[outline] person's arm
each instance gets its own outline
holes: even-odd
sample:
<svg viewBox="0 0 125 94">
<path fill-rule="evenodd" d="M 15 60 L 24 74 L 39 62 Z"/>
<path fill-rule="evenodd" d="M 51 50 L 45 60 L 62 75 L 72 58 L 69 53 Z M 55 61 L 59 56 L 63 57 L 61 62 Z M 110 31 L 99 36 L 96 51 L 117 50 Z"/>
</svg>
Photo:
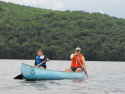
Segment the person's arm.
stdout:
<svg viewBox="0 0 125 94">
<path fill-rule="evenodd" d="M 45 56 L 41 56 L 40 58 L 42 61 L 43 62 L 38 65 L 40 66 L 42 64 L 46 64 L 46 63 L 48 60 L 49 59 Z"/>
<path fill-rule="evenodd" d="M 42 61 L 44 58 L 44 56 L 38 56 L 37 58 L 36 56 L 35 62 L 35 66 L 39 66 L 38 67 L 42 64 L 43 64 L 43 62 L 39 63 L 40 58 Z"/>
<path fill-rule="evenodd" d="M 41 58 L 42 60 L 46 57 L 44 56 L 40 56 L 40 60 Z"/>
<path fill-rule="evenodd" d="M 43 64 L 43 60 L 45 57 L 46 56 L 41 56 L 39 57 L 42 61 L 40 64 L 37 65 L 40 66 Z"/>
<path fill-rule="evenodd" d="M 86 61 L 84 56 L 83 55 L 82 59 L 84 63 L 84 65 Z"/>
<path fill-rule="evenodd" d="M 46 63 L 48 60 L 48 59 L 45 55 L 42 62 L 42 63 Z"/>
<path fill-rule="evenodd" d="M 70 56 L 70 59 L 73 59 L 74 55 L 73 52 Z"/>
</svg>

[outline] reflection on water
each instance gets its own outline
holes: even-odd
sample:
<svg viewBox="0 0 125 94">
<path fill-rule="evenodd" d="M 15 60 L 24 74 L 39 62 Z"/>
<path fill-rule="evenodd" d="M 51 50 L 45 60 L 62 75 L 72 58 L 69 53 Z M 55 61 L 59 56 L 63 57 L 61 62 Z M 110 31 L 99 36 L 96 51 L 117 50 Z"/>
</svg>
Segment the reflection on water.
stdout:
<svg viewBox="0 0 125 94">
<path fill-rule="evenodd" d="M 0 94 L 29 94 L 44 94 L 42 93 L 51 94 L 92 94 L 125 94 L 125 70 L 124 65 L 125 67 L 125 62 L 87 62 L 87 66 L 89 74 L 89 78 L 86 80 L 81 81 L 79 80 L 54 80 L 38 81 L 34 81 L 16 80 L 12 79 L 15 75 L 19 73 L 20 65 L 22 63 L 33 64 L 33 61 L 29 60 L 0 60 L 0 65 L 1 63 L 0 70 Z M 48 68 L 50 69 L 59 70 L 63 71 L 64 69 L 69 67 L 69 61 L 52 61 L 48 63 Z"/>
</svg>

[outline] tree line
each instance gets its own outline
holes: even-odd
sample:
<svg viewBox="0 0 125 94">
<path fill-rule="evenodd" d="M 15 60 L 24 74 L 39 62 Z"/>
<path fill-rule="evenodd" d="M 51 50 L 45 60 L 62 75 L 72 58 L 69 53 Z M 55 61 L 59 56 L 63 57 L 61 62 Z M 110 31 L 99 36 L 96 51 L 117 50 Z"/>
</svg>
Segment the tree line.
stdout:
<svg viewBox="0 0 125 94">
<path fill-rule="evenodd" d="M 90 13 L 82 11 L 56 11 L 44 9 L 35 8 L 17 5 L 9 3 L 0 2 L 0 58 L 9 59 L 33 59 L 35 55 L 35 51 L 38 49 L 43 49 L 45 53 L 49 58 L 54 59 L 69 59 L 69 55 L 74 51 L 74 48 L 78 46 L 82 48 L 82 52 L 83 52 L 87 60 L 93 60 L 114 61 L 125 61 L 125 19 L 113 17 L 110 16 L 105 14 L 95 13 Z"/>
</svg>

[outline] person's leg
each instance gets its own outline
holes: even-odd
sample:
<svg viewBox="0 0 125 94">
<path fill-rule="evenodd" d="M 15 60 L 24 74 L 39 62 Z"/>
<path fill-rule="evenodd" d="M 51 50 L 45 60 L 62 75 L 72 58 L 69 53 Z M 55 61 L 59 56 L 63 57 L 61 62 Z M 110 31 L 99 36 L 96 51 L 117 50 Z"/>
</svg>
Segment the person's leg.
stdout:
<svg viewBox="0 0 125 94">
<path fill-rule="evenodd" d="M 45 65 L 42 67 L 45 69 L 47 69 L 47 66 Z"/>
<path fill-rule="evenodd" d="M 37 66 L 37 67 L 46 69 L 47 67 L 47 65 L 45 64 L 41 64 Z"/>
<path fill-rule="evenodd" d="M 66 69 L 65 72 L 72 72 L 72 70 L 70 69 Z"/>
<path fill-rule="evenodd" d="M 48 67 L 45 65 L 41 65 L 42 68 L 46 69 Z"/>
<path fill-rule="evenodd" d="M 75 72 L 82 72 L 82 69 L 81 68 L 77 68 Z"/>
</svg>

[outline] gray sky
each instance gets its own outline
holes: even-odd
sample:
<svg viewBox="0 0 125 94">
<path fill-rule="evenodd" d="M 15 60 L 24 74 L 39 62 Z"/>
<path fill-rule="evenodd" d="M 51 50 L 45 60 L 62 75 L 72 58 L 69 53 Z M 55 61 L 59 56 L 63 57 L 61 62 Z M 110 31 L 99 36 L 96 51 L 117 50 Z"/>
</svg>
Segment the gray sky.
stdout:
<svg viewBox="0 0 125 94">
<path fill-rule="evenodd" d="M 89 12 L 99 12 L 108 14 L 112 16 L 120 17 L 125 18 L 125 0 L 0 0 L 1 1 L 11 2 L 15 3 L 20 4 L 31 6 L 42 8 L 57 10 L 81 10 Z"/>
</svg>

